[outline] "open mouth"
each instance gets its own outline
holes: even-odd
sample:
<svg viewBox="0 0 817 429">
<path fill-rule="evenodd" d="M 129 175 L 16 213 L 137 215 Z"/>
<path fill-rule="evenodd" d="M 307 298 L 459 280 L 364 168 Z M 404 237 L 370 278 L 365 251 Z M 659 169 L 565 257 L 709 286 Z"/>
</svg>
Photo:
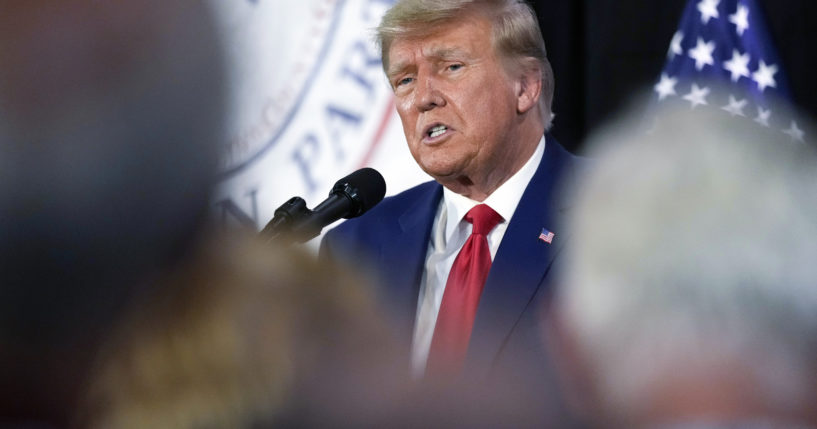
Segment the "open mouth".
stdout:
<svg viewBox="0 0 817 429">
<path fill-rule="evenodd" d="M 434 138 L 439 136 L 445 133 L 448 129 L 445 125 L 436 125 L 427 131 L 427 136 L 431 138 Z"/>
<path fill-rule="evenodd" d="M 454 129 L 442 123 L 437 122 L 430 124 L 425 127 L 423 140 L 428 143 L 432 143 L 437 141 L 440 139 L 445 138 L 446 135 L 451 133 Z"/>
</svg>

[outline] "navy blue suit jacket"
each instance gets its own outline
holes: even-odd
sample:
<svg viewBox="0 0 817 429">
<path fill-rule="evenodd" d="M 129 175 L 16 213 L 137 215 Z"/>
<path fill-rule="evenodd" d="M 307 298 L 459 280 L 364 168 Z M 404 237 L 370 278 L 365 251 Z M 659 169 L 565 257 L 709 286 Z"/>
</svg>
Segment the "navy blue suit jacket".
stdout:
<svg viewBox="0 0 817 429">
<path fill-rule="evenodd" d="M 465 365 L 465 371 L 477 377 L 501 378 L 512 386 L 524 386 L 527 395 L 553 394 L 554 383 L 543 344 L 541 311 L 545 308 L 552 288 L 552 267 L 567 238 L 556 229 L 564 209 L 564 200 L 558 194 L 560 183 L 571 180 L 584 161 L 564 150 L 552 137 L 547 136 L 545 152 L 535 174 L 525 190 L 497 251 L 480 300 Z M 372 268 L 378 280 L 378 292 L 396 323 L 399 338 L 405 350 L 407 368 L 418 301 L 419 290 L 433 222 L 442 194 L 442 186 L 433 181 L 422 184 L 386 199 L 363 216 L 346 221 L 327 233 L 321 245 L 322 256 L 349 262 L 355 266 Z M 543 227 L 556 233 L 551 245 L 538 238 Z"/>
</svg>

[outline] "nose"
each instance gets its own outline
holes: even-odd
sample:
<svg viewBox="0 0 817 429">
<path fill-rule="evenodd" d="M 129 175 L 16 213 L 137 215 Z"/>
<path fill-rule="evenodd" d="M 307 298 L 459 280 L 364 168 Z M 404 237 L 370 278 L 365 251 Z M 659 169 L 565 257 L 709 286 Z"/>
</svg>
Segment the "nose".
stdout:
<svg viewBox="0 0 817 429">
<path fill-rule="evenodd" d="M 439 84 L 433 76 L 426 76 L 424 77 L 419 77 L 415 91 L 416 91 L 415 100 L 416 107 L 420 112 L 424 112 L 445 105 L 445 99 L 439 88 Z"/>
</svg>

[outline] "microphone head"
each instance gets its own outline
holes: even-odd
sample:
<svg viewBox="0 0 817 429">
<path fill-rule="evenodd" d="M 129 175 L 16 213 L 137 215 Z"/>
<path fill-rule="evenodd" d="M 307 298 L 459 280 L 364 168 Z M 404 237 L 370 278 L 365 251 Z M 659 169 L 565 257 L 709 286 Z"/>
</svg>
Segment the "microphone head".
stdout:
<svg viewBox="0 0 817 429">
<path fill-rule="evenodd" d="M 348 175 L 337 181 L 330 192 L 330 196 L 334 194 L 340 194 L 346 196 L 352 203 L 352 207 L 344 217 L 348 219 L 359 216 L 366 212 L 377 204 L 384 198 L 386 190 L 386 185 L 383 176 L 375 169 L 366 167 L 358 170 Z"/>
</svg>

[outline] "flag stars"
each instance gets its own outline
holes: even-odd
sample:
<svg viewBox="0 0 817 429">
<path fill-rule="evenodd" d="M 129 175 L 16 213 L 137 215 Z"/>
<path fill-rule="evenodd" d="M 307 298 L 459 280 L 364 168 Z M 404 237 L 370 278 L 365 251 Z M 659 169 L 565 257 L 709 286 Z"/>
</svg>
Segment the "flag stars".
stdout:
<svg viewBox="0 0 817 429">
<path fill-rule="evenodd" d="M 805 134 L 803 130 L 802 130 L 797 126 L 796 122 L 792 120 L 789 128 L 783 131 L 783 133 L 789 135 L 793 140 L 798 142 L 803 143 Z"/>
<path fill-rule="evenodd" d="M 767 65 L 762 59 L 759 64 L 758 70 L 752 74 L 752 78 L 757 84 L 762 93 L 767 87 L 776 87 L 776 81 L 773 76 L 777 73 L 778 69 L 777 65 Z"/>
<path fill-rule="evenodd" d="M 669 77 L 666 73 L 662 73 L 660 81 L 654 87 L 655 92 L 657 93 L 660 101 L 664 100 L 667 96 L 677 95 L 675 88 L 675 86 L 678 82 L 678 79 L 674 77 Z"/>
<path fill-rule="evenodd" d="M 736 29 L 739 36 L 742 36 L 745 31 L 749 28 L 749 24 L 748 20 L 749 10 L 744 4 L 738 4 L 737 10 L 735 14 L 729 15 L 729 21 L 736 25 Z"/>
<path fill-rule="evenodd" d="M 683 49 L 681 44 L 684 38 L 684 35 L 682 31 L 678 31 L 673 35 L 668 52 L 668 56 L 671 60 L 677 55 L 683 55 Z"/>
<path fill-rule="evenodd" d="M 725 112 L 733 117 L 740 117 L 776 132 L 782 139 L 786 139 L 783 133 L 795 141 L 803 142 L 811 131 L 805 131 L 789 116 L 769 107 L 765 99 L 783 85 L 782 66 L 775 57 L 774 49 L 763 28 L 755 25 L 760 18 L 750 0 L 689 0 L 681 23 L 670 42 L 663 72 L 653 87 L 656 103 L 675 99 L 689 102 L 691 111 L 703 106 L 704 110 Z M 717 93 L 703 78 L 716 80 L 718 84 L 728 85 L 730 93 Z M 713 113 L 726 118 L 724 113 Z"/>
<path fill-rule="evenodd" d="M 689 56 L 695 60 L 695 64 L 696 70 L 701 71 L 705 65 L 713 65 L 714 63 L 713 55 L 716 45 L 714 41 L 705 42 L 702 38 L 698 37 L 696 46 L 689 51 Z"/>
<path fill-rule="evenodd" d="M 718 18 L 719 14 L 717 8 L 720 0 L 701 0 L 696 7 L 701 14 L 701 19 L 703 24 L 707 24 L 711 18 Z"/>
<path fill-rule="evenodd" d="M 722 107 L 722 111 L 723 110 L 729 113 L 732 117 L 739 116 L 744 117 L 746 116 L 743 110 L 746 106 L 748 102 L 746 99 L 736 100 L 734 96 L 730 94 L 728 105 Z"/>
<path fill-rule="evenodd" d="M 693 83 L 690 92 L 682 98 L 690 102 L 693 109 L 700 105 L 708 105 L 706 98 L 710 93 L 710 89 L 707 87 L 701 88 L 695 83 Z"/>
<path fill-rule="evenodd" d="M 749 53 L 742 54 L 736 49 L 734 49 L 732 58 L 730 60 L 723 63 L 723 68 L 731 73 L 731 81 L 736 82 L 742 77 L 749 78 L 750 74 L 748 66 L 750 59 Z"/>
<path fill-rule="evenodd" d="M 765 127 L 770 127 L 769 121 L 771 116 L 771 109 L 764 109 L 758 105 L 757 110 L 758 114 L 754 121 L 759 124 Z"/>
</svg>

